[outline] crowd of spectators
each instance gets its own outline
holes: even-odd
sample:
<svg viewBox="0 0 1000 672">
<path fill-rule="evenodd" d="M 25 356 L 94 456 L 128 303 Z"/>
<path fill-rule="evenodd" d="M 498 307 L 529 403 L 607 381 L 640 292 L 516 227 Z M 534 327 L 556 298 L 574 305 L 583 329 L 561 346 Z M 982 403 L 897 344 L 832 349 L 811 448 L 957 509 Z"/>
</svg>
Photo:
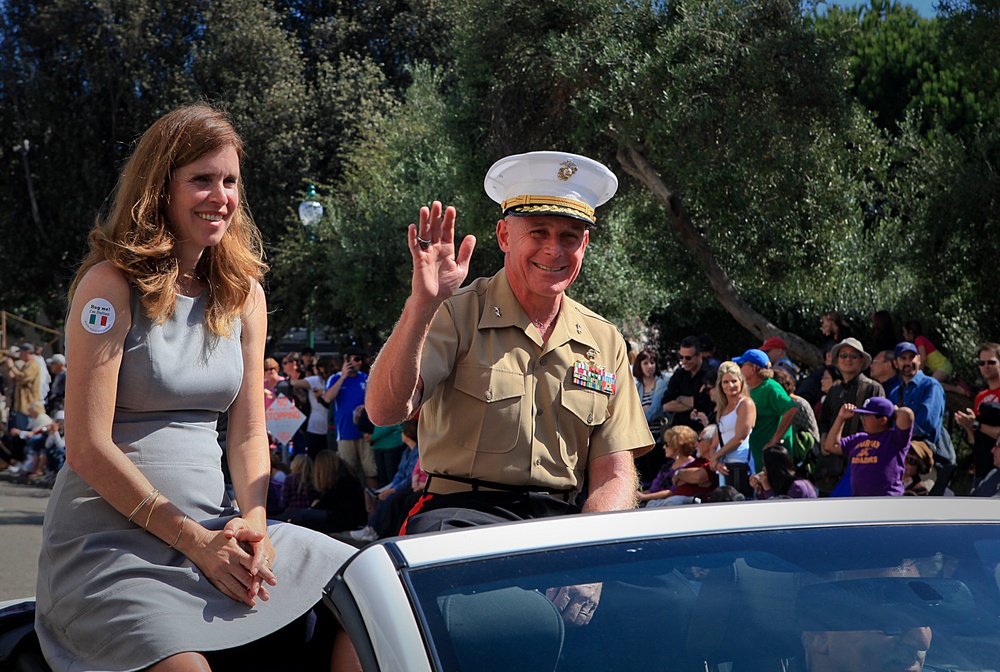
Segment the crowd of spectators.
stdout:
<svg viewBox="0 0 1000 672">
<path fill-rule="evenodd" d="M 971 477 L 971 496 L 997 496 L 1000 491 L 1000 344 L 981 343 L 976 361 L 985 388 L 973 397 L 967 384 L 955 378 L 953 365 L 922 333 L 919 322 L 905 321 L 900 339 L 886 310 L 873 314 L 872 355 L 835 311 L 823 314 L 820 330 L 824 337 L 825 364 L 809 373 L 791 359 L 783 337 L 775 335 L 714 370 L 705 362 L 695 371 L 682 363 L 699 359 L 693 336 L 681 342 L 681 367 L 656 374 L 668 381 L 666 390 L 679 387 L 671 383 L 679 374 L 684 390 L 693 378 L 719 380 L 713 396 L 715 407 L 688 412 L 665 394 L 660 432 L 664 435 L 680 422 L 717 432 L 705 459 L 717 474 L 719 487 L 731 487 L 747 500 L 780 497 L 923 495 L 954 495 L 952 485 L 960 475 L 962 493 L 969 489 L 964 477 Z M 639 504 L 648 508 L 650 501 L 678 502 L 660 477 L 645 480 Z M 638 389 L 647 393 L 643 403 L 652 402 L 655 382 L 649 372 L 654 353 L 646 349 Z M 750 449 L 746 460 L 750 475 L 747 480 L 726 461 L 745 442 Z M 675 473 L 674 459 L 683 467 L 692 459 L 683 453 L 673 454 L 668 445 L 660 475 Z M 971 451 L 958 453 L 951 436 L 958 430 Z M 695 408 L 694 395 L 679 398 Z M 656 409 L 647 408 L 647 419 L 654 418 Z M 701 393 L 712 392 L 703 384 Z"/>
<path fill-rule="evenodd" d="M 730 361 L 715 358 L 715 341 L 707 335 L 682 339 L 674 362 L 647 348 L 634 353 L 633 378 L 657 446 L 637 463 L 642 488 L 636 495 L 640 509 L 722 499 L 760 499 L 829 496 L 951 494 L 949 486 L 959 466 L 948 424 L 971 446 L 971 495 L 1000 497 L 1000 344 L 982 343 L 977 360 L 985 388 L 951 413 L 946 412 L 944 384 L 959 389 L 952 366 L 921 332 L 919 322 L 906 322 L 902 333 L 915 339 L 894 341 L 891 319 L 884 310 L 874 314 L 872 355 L 835 311 L 821 317 L 826 363 L 811 372 L 794 362 L 782 337 L 775 335 Z M 376 427 L 367 419 L 364 402 L 369 361 L 363 349 L 351 347 L 342 354 L 317 357 L 312 348 L 263 361 L 265 406 L 285 395 L 304 413 L 305 421 L 286 446 L 274 444 L 268 515 L 326 532 L 350 534 L 359 543 L 393 535 L 420 495 L 426 476 L 419 467 L 416 420 L 389 427 Z M 31 343 L 21 343 L 4 354 L 2 368 L 4 433 L 0 445 L 0 469 L 24 482 L 51 484 L 65 459 L 63 399 L 66 374 L 65 358 L 60 353 L 43 360 Z"/>
<path fill-rule="evenodd" d="M 948 425 L 963 432 L 972 452 L 972 496 L 992 496 L 1000 494 L 1000 344 L 983 343 L 977 360 L 986 388 L 965 406 L 946 413 L 943 383 L 958 386 L 951 374 L 942 382 L 941 367 L 928 367 L 922 356 L 927 347 L 916 323 L 907 322 L 904 333 L 920 336 L 920 344 L 894 336 L 891 318 L 884 310 L 874 315 L 872 355 L 835 311 L 822 315 L 825 364 L 811 371 L 795 361 L 781 335 L 768 336 L 759 346 L 729 360 L 716 358 L 714 340 L 708 335 L 685 337 L 672 358 L 661 357 L 651 348 L 633 352 L 633 380 L 657 446 L 636 463 L 642 485 L 636 496 L 639 509 L 722 500 L 947 494 L 958 464 Z M 339 478 L 317 479 L 313 436 L 293 438 L 291 472 L 285 477 L 275 516 L 326 531 L 347 533 L 361 543 L 396 534 L 401 521 L 419 497 L 426 476 L 419 468 L 416 420 L 392 427 L 372 426 L 363 408 L 367 362 L 364 352 L 352 348 L 343 359 L 312 360 L 317 372 L 308 383 L 293 382 L 283 388 L 274 374 L 276 360 L 265 362 L 268 390 L 310 390 L 309 434 L 313 432 L 318 405 L 326 414 L 326 446 L 336 450 Z M 301 354 L 291 353 L 283 361 L 289 381 L 309 379 Z M 352 482 L 346 486 L 343 474 L 351 474 Z"/>
<path fill-rule="evenodd" d="M 41 356 L 42 349 L 29 342 L 22 342 L 3 353 L 0 368 L 0 426 L 3 430 L 0 440 L 0 471 L 20 482 L 51 485 L 65 460 L 65 435 L 63 405 L 66 381 L 66 359 L 61 353 L 47 359 Z"/>
</svg>

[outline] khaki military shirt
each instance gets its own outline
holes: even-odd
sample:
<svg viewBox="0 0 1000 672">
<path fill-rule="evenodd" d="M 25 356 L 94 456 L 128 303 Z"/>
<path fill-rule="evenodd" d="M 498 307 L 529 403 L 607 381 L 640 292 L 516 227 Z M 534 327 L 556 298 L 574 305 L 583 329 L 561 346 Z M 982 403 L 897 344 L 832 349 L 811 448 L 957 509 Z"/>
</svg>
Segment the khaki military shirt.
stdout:
<svg viewBox="0 0 1000 672">
<path fill-rule="evenodd" d="M 628 449 L 644 453 L 653 443 L 631 373 L 624 341 L 613 324 L 564 296 L 552 335 L 544 343 L 512 292 L 503 269 L 492 278 L 481 278 L 459 291 L 438 309 L 426 340 L 419 369 L 424 387 L 419 427 L 420 466 L 428 473 L 480 479 L 515 486 L 528 486 L 562 490 L 579 490 L 589 459 Z M 590 389 L 574 382 L 574 363 L 591 361 L 617 376 L 614 394 Z"/>
</svg>

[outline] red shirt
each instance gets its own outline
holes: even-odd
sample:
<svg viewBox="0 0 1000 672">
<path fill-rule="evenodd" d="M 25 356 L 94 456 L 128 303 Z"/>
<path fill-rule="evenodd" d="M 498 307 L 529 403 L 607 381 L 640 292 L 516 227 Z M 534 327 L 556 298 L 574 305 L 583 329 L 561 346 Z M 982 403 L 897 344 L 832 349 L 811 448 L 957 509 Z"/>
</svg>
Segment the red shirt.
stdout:
<svg viewBox="0 0 1000 672">
<path fill-rule="evenodd" d="M 1000 387 L 983 390 L 977 395 L 974 402 L 974 412 L 978 417 L 980 406 L 983 402 L 992 402 L 1000 404 Z"/>
</svg>

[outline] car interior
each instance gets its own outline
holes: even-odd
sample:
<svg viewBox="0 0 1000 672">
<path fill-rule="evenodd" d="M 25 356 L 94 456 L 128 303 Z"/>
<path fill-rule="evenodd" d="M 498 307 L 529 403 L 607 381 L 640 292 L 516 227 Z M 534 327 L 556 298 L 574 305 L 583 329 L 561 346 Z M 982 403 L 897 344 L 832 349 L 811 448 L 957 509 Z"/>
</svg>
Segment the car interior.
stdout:
<svg viewBox="0 0 1000 672">
<path fill-rule="evenodd" d="M 810 670 L 804 634 L 822 632 L 873 634 L 888 647 L 914 628 L 933 633 L 923 661 L 923 670 L 995 671 L 1000 665 L 1000 600 L 997 593 L 1000 568 L 1000 529 L 993 525 L 905 525 L 762 532 L 622 542 L 473 561 L 456 566 L 415 570 L 405 576 L 420 603 L 424 625 L 440 670 L 535 670 L 548 672 L 598 670 L 661 670 L 669 672 L 729 672 Z M 591 622 L 584 626 L 567 625 L 545 596 L 547 588 L 602 582 L 600 603 Z"/>
</svg>

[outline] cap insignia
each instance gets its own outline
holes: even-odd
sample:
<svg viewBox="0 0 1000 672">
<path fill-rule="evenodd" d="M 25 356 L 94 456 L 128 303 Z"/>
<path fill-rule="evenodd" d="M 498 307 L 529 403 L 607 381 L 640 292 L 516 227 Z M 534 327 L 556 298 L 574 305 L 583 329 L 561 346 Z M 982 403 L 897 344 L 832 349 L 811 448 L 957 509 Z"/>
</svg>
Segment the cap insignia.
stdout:
<svg viewBox="0 0 1000 672">
<path fill-rule="evenodd" d="M 557 173 L 557 177 L 562 181 L 568 181 L 578 170 L 577 165 L 571 160 L 567 160 L 558 165 L 562 166 Z"/>
</svg>

